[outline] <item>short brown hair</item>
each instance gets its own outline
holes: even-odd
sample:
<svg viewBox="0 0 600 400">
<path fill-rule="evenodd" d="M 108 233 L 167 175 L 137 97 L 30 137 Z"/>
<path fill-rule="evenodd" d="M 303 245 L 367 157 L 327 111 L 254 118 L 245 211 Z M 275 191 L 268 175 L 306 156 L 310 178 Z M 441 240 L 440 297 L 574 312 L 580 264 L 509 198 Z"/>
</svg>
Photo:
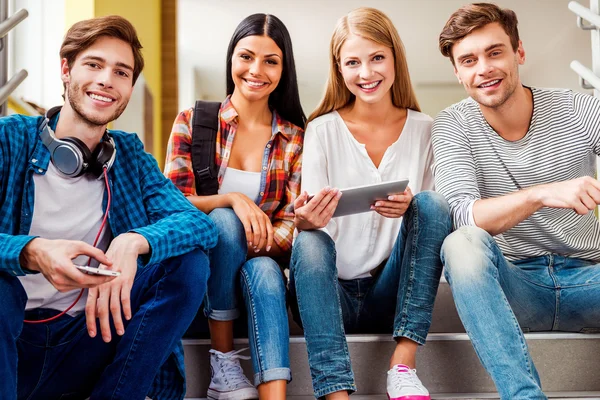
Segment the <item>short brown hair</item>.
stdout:
<svg viewBox="0 0 600 400">
<path fill-rule="evenodd" d="M 489 3 L 472 3 L 462 7 L 452 14 L 446 23 L 439 37 L 439 47 L 440 51 L 445 57 L 449 57 L 454 65 L 454 61 L 452 51 L 454 44 L 461 40 L 475 30 L 496 22 L 500 24 L 510 39 L 513 50 L 516 51 L 519 45 L 518 21 L 515 12 L 509 9 L 502 9 L 495 4 Z"/>
<path fill-rule="evenodd" d="M 104 36 L 120 39 L 130 45 L 134 56 L 133 85 L 135 83 L 144 66 L 144 60 L 141 52 L 142 46 L 139 40 L 135 29 L 131 23 L 126 19 L 120 16 L 114 15 L 110 15 L 81 21 L 76 23 L 70 28 L 66 34 L 60 49 L 60 57 L 66 59 L 70 69 L 80 53 L 93 45 L 95 41 Z"/>
</svg>

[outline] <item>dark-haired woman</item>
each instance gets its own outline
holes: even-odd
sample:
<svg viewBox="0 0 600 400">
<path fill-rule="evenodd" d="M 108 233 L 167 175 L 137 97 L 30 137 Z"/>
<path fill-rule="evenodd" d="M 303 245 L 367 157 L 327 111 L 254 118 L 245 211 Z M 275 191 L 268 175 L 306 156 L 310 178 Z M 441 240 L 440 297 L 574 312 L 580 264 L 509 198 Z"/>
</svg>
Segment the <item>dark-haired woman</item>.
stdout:
<svg viewBox="0 0 600 400">
<path fill-rule="evenodd" d="M 227 52 L 227 97 L 220 106 L 216 151 L 219 189 L 217 195 L 197 196 L 191 160 L 191 141 L 193 109 L 181 112 L 175 122 L 168 146 L 165 173 L 195 206 L 209 215 L 219 230 L 218 246 L 210 252 L 211 268 L 205 312 L 209 320 L 212 347 L 211 354 L 212 377 L 207 397 L 222 400 L 238 400 L 257 397 L 257 391 L 244 375 L 239 363 L 240 351 L 233 351 L 233 320 L 239 316 L 237 300 L 240 290 L 247 309 L 250 350 L 255 374 L 254 381 L 261 399 L 285 397 L 286 384 L 291 379 L 288 351 L 289 338 L 283 274 L 275 259 L 289 255 L 293 234 L 293 204 L 300 190 L 301 155 L 305 117 L 300 105 L 294 61 L 289 33 L 283 23 L 273 15 L 255 14 L 243 19 L 234 33 Z"/>
</svg>

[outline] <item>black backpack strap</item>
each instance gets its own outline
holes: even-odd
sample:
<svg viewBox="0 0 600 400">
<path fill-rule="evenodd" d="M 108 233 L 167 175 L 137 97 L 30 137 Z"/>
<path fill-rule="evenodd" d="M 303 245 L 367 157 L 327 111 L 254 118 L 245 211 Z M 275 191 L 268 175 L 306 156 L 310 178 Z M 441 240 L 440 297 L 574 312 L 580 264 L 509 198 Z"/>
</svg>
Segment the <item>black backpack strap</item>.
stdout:
<svg viewBox="0 0 600 400">
<path fill-rule="evenodd" d="M 197 195 L 213 195 L 218 193 L 218 172 L 215 161 L 216 145 L 216 141 L 219 125 L 219 119 L 218 117 L 221 103 L 202 101 L 198 100 L 195 104 L 192 125 L 192 146 L 191 150 L 192 166 L 194 172 Z"/>
</svg>

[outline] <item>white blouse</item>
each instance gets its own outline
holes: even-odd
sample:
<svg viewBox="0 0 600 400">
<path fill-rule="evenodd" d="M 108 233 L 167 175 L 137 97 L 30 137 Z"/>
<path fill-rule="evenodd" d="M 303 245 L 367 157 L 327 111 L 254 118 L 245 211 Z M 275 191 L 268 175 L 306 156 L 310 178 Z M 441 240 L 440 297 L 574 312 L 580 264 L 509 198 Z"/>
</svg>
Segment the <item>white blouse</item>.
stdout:
<svg viewBox="0 0 600 400">
<path fill-rule="evenodd" d="M 431 169 L 433 158 L 430 135 L 432 120 L 428 115 L 408 109 L 406 122 L 398 140 L 388 147 L 377 169 L 366 151 L 366 146 L 355 139 L 338 113 L 334 111 L 319 117 L 309 123 L 306 130 L 303 153 L 302 190 L 314 194 L 326 186 L 341 189 L 351 187 L 408 178 L 410 187 L 414 195 L 423 190 L 432 190 L 434 185 Z M 370 272 L 390 256 L 401 226 L 402 218 L 386 218 L 373 211 L 369 212 L 333 218 L 324 229 L 333 239 L 336 244 L 338 277 L 347 280 L 370 276 Z"/>
</svg>

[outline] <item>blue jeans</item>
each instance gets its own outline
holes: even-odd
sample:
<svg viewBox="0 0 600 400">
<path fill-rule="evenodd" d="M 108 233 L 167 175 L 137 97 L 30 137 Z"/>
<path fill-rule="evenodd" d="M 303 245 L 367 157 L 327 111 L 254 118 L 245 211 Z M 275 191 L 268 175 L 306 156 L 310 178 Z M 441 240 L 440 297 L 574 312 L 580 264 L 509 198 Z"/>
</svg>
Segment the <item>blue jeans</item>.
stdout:
<svg viewBox="0 0 600 400">
<path fill-rule="evenodd" d="M 220 321 L 231 321 L 239 316 L 238 301 L 241 292 L 247 311 L 250 349 L 254 372 L 254 382 L 255 386 L 274 380 L 291 380 L 289 356 L 289 330 L 286 303 L 286 292 L 283 274 L 278 264 L 271 257 L 258 257 L 247 259 L 247 243 L 243 225 L 232 209 L 226 208 L 217 208 L 208 215 L 215 224 L 219 233 L 218 245 L 209 252 L 211 269 L 211 274 L 208 284 L 207 298 L 205 302 L 205 313 L 208 318 Z"/>
<path fill-rule="evenodd" d="M 23 324 L 23 318 L 38 320 L 58 314 L 57 310 L 41 309 L 25 311 L 27 296 L 17 277 L 0 274 L 0 296 L 2 303 L 0 310 L 0 374 L 0 398 L 4 400 L 19 399 L 81 399 L 89 396 L 93 399 L 144 399 L 160 367 L 167 359 L 196 314 L 204 297 L 209 270 L 207 256 L 201 250 L 197 250 L 138 270 L 131 292 L 132 319 L 124 322 L 126 328 L 123 336 L 118 336 L 112 326 L 112 340 L 109 344 L 103 341 L 98 328 L 95 339 L 88 336 L 84 312 L 74 317 L 65 315 L 46 324 Z"/>
<path fill-rule="evenodd" d="M 443 244 L 441 255 L 445 268 L 445 274 L 451 287 L 458 312 L 480 360 L 492 378 L 502 399 L 547 399 L 542 391 L 539 377 L 528 350 L 523 331 L 568 331 L 579 332 L 597 330 L 600 326 L 600 265 L 591 261 L 571 258 L 553 254 L 511 262 L 507 261 L 493 238 L 483 229 L 469 226 L 461 228 L 449 236 Z"/>
<path fill-rule="evenodd" d="M 306 340 L 314 392 L 317 398 L 342 390 L 351 392 L 356 390 L 346 339 L 345 332 L 393 332 L 393 338 L 404 337 L 424 345 L 431 322 L 431 315 L 442 269 L 439 253 L 443 241 L 452 229 L 448 204 L 442 196 L 433 192 L 421 192 L 415 196 L 404 216 L 401 228 L 389 258 L 377 276 L 352 280 L 339 280 L 337 276 L 335 244 L 329 235 L 322 231 L 304 231 L 299 234 L 293 246 L 291 265 L 290 290 L 296 301 Z"/>
</svg>

